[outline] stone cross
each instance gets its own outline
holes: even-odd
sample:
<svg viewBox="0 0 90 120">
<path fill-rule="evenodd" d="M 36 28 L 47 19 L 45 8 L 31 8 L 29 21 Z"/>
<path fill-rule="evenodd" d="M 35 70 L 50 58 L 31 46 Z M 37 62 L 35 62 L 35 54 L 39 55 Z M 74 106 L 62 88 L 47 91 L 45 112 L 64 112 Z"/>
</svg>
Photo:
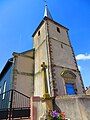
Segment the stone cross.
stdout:
<svg viewBox="0 0 90 120">
<path fill-rule="evenodd" d="M 46 72 L 47 66 L 46 67 L 45 62 L 44 62 L 41 64 L 42 70 L 43 82 L 43 86 L 44 90 L 43 97 L 45 98 L 49 98 L 50 96 L 48 92 L 48 87 L 47 80 L 47 76 Z"/>
</svg>

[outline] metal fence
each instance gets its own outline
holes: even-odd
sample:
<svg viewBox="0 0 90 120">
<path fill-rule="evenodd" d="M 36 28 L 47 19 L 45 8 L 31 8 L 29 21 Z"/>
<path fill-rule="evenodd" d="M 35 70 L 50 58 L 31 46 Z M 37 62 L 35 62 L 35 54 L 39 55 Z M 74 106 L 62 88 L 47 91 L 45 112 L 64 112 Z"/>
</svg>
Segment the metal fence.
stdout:
<svg viewBox="0 0 90 120">
<path fill-rule="evenodd" d="M 8 90 L 10 91 L 6 91 L 5 93 L 0 94 L 0 120 L 3 119 L 8 119 L 9 117 L 9 120 L 11 120 L 11 118 L 26 117 L 30 117 L 30 97 L 27 96 L 20 92 L 16 90 Z"/>
</svg>

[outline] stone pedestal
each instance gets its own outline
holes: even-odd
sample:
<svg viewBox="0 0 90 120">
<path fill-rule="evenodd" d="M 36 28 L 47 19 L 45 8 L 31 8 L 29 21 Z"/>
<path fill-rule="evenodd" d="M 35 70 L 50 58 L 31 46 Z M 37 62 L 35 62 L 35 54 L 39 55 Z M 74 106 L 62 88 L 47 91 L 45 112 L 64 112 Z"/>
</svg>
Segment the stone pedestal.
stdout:
<svg viewBox="0 0 90 120">
<path fill-rule="evenodd" d="M 36 96 L 32 97 L 31 98 L 31 120 L 45 120 L 45 115 L 46 111 L 54 109 L 53 108 L 52 102 L 53 98 L 49 98 L 47 99 L 41 98 L 37 96 L 35 97 Z"/>
</svg>

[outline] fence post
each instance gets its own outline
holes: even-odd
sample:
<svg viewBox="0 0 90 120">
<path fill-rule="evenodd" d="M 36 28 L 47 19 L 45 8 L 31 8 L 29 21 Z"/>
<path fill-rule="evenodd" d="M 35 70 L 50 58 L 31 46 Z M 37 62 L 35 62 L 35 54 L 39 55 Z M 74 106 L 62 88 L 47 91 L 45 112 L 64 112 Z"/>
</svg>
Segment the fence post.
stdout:
<svg viewBox="0 0 90 120">
<path fill-rule="evenodd" d="M 13 96 L 13 90 L 11 90 L 10 93 L 11 96 L 10 101 L 10 107 L 9 116 L 9 120 L 11 120 L 12 116 L 12 108 Z"/>
</svg>

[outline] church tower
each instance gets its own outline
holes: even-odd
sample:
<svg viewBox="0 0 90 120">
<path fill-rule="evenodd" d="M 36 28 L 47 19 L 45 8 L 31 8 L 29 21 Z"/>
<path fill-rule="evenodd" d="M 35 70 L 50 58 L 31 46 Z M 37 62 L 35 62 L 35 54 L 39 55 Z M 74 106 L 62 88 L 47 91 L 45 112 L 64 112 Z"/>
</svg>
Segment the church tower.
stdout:
<svg viewBox="0 0 90 120">
<path fill-rule="evenodd" d="M 73 49 L 71 45 L 69 37 L 68 32 L 69 29 L 58 23 L 54 21 L 48 9 L 47 5 L 46 4 L 45 9 L 44 17 L 43 19 L 39 25 L 36 30 L 33 34 L 34 45 L 35 51 L 35 62 L 34 81 L 34 95 L 38 96 L 43 96 L 43 81 L 42 76 L 41 65 L 44 61 L 47 66 L 47 71 L 46 69 L 47 75 L 48 88 L 50 96 L 60 96 L 78 94 L 83 94 L 84 92 L 84 87 L 80 72 L 77 65 Z"/>
</svg>

